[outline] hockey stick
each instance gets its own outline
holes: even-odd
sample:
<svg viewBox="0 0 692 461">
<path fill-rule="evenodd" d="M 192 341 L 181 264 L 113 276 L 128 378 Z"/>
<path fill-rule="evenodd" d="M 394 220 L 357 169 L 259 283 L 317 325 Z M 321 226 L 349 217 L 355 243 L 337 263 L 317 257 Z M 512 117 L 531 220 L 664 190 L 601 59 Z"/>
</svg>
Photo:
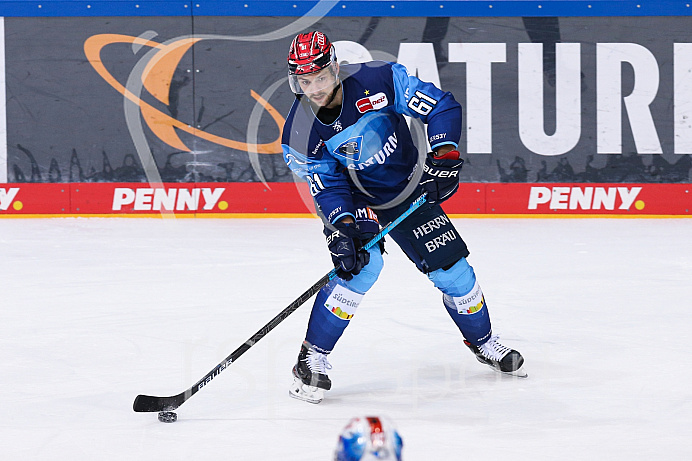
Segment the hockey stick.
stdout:
<svg viewBox="0 0 692 461">
<path fill-rule="evenodd" d="M 331 280 L 337 276 L 337 269 L 334 268 L 260 329 L 250 338 L 190 388 L 179 394 L 167 397 L 162 397 L 143 395 L 138 395 L 134 401 L 133 408 L 135 412 L 158 412 L 175 410 L 217 376 L 266 335 L 315 294 Z M 364 246 L 366 250 L 371 248 L 401 222 L 426 201 L 426 194 L 422 194 L 405 212 L 385 227 Z"/>
</svg>

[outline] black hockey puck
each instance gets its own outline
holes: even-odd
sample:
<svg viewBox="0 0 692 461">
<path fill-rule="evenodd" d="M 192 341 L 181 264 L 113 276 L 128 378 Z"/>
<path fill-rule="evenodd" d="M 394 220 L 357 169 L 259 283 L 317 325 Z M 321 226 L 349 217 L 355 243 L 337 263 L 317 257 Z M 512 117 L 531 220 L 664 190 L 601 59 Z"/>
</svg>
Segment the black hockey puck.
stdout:
<svg viewBox="0 0 692 461">
<path fill-rule="evenodd" d="M 177 414 L 174 412 L 166 411 L 162 411 L 164 412 L 159 412 L 158 417 L 159 421 L 166 423 L 172 423 L 177 421 Z"/>
</svg>

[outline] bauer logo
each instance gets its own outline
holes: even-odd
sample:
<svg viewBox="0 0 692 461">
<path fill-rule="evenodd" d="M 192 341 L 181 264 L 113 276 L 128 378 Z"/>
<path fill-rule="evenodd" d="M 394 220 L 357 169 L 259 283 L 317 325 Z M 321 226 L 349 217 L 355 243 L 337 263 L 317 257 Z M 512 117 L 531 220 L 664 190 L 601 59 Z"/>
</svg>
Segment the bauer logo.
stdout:
<svg viewBox="0 0 692 461">
<path fill-rule="evenodd" d="M 198 390 L 208 384 L 220 373 L 232 364 L 233 358 L 227 360 L 218 366 L 207 376 L 198 383 Z"/>
<path fill-rule="evenodd" d="M 528 210 L 546 209 L 555 210 L 616 210 L 629 210 L 633 205 L 638 210 L 642 210 L 644 206 L 644 201 L 636 200 L 643 187 L 568 187 L 556 186 L 551 188 L 545 187 L 531 187 L 528 203 Z"/>
<path fill-rule="evenodd" d="M 386 94 L 381 92 L 371 96 L 360 99 L 356 102 L 356 107 L 360 113 L 364 113 L 373 110 L 378 110 L 388 105 L 388 100 Z"/>
<path fill-rule="evenodd" d="M 160 211 L 164 210 L 171 211 L 196 211 L 200 210 L 209 211 L 213 210 L 226 188 L 191 188 L 171 188 L 167 189 L 161 188 L 116 188 L 114 191 L 112 211 L 120 211 L 125 208 L 137 211 Z M 218 209 L 225 209 L 220 205 L 227 203 L 221 202 Z"/>
</svg>

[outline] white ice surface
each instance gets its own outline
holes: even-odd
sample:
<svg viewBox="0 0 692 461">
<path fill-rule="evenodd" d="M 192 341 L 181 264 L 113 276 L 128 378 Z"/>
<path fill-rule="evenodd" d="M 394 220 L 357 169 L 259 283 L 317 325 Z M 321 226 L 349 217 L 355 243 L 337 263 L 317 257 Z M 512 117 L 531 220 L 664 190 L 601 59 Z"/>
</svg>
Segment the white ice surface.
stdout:
<svg viewBox="0 0 692 461">
<path fill-rule="evenodd" d="M 217 220 L 92 219 L 0 220 L 0 458 L 10 460 L 329 460 L 339 431 L 351 417 L 361 414 L 387 415 L 396 422 L 403 437 L 405 461 L 484 459 L 511 460 L 689 459 L 692 415 L 691 352 L 692 219 L 478 219 L 454 220 L 472 251 L 470 259 L 485 293 L 496 334 L 526 357 L 527 380 L 503 377 L 475 361 L 442 306 L 440 295 L 389 240 L 384 272 L 364 301 L 331 357 L 333 389 L 319 406 L 289 398 L 290 370 L 304 335 L 312 299 L 180 408 L 177 424 L 160 424 L 155 414 L 131 411 L 136 394 L 174 395 L 188 388 L 328 271 L 330 264 L 317 219 Z"/>
</svg>

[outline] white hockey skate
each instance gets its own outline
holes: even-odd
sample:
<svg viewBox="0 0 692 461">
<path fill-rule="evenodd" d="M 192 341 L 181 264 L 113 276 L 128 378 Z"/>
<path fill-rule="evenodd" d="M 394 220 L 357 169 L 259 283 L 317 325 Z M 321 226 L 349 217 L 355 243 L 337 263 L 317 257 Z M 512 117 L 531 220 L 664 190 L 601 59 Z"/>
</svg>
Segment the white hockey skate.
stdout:
<svg viewBox="0 0 692 461">
<path fill-rule="evenodd" d="M 315 404 L 319 403 L 323 400 L 325 391 L 331 389 L 331 382 L 326 373 L 331 367 L 327 359 L 327 355 L 318 351 L 308 343 L 304 342 L 301 346 L 301 350 L 298 357 L 297 362 L 292 371 L 294 376 L 294 381 L 289 390 L 289 395 L 294 398 Z"/>
<path fill-rule="evenodd" d="M 498 342 L 500 336 L 494 335 L 485 343 L 479 346 L 475 346 L 464 339 L 464 342 L 471 350 L 475 355 L 478 361 L 489 366 L 499 373 L 527 379 L 528 375 L 523 368 L 524 359 L 519 352 L 503 345 Z"/>
<path fill-rule="evenodd" d="M 294 377 L 294 381 L 289 390 L 289 395 L 294 398 L 305 401 L 309 403 L 318 404 L 323 400 L 324 396 L 325 390 L 317 387 L 303 384 L 299 377 Z"/>
</svg>

